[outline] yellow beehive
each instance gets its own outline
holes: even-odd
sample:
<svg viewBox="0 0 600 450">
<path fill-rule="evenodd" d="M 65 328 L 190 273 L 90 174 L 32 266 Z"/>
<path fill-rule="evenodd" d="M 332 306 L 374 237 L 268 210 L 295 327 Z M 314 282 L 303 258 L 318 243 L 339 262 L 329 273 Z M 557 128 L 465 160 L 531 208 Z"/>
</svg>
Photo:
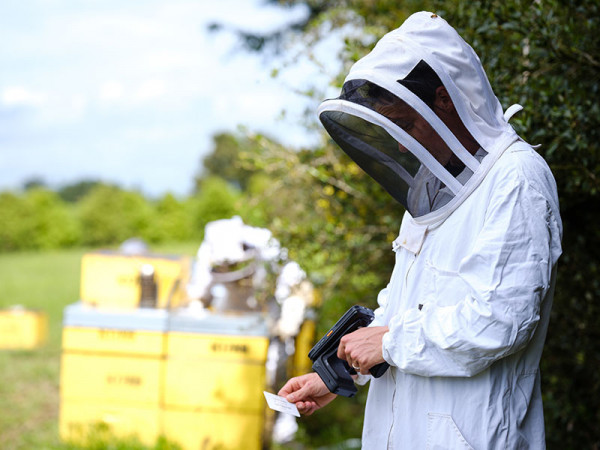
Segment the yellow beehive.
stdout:
<svg viewBox="0 0 600 450">
<path fill-rule="evenodd" d="M 8 309 L 0 310 L 0 349 L 33 349 L 41 346 L 46 342 L 48 330 L 48 321 L 47 316 L 44 312 L 24 309 L 20 307 L 16 307 Z"/>
<path fill-rule="evenodd" d="M 181 444 L 184 449 L 210 448 L 235 449 L 259 449 L 264 444 L 263 434 L 267 425 L 263 391 L 266 387 L 266 362 L 269 344 L 268 332 L 263 316 L 250 314 L 231 316 L 214 314 L 195 320 L 172 316 L 167 337 L 167 354 L 165 375 L 163 423 L 165 435 Z"/>
<path fill-rule="evenodd" d="M 168 332 L 167 347 L 168 358 L 166 364 L 165 387 L 165 406 L 170 407 L 207 408 L 218 411 L 231 410 L 257 413 L 263 410 L 264 404 L 263 392 L 265 384 L 265 364 L 269 339 L 263 336 L 231 336 L 194 333 Z"/>
<path fill-rule="evenodd" d="M 122 437 L 136 435 L 141 441 L 151 445 L 162 432 L 161 406 L 164 377 L 167 313 L 161 310 L 135 310 L 128 312 L 105 312 L 77 304 L 65 308 L 62 347 L 60 389 L 61 402 L 59 427 L 61 439 L 84 443 L 88 433 L 94 432 L 94 425 L 101 424 L 107 426 L 114 435 Z"/>
<path fill-rule="evenodd" d="M 191 261 L 189 257 L 181 256 L 139 255 L 126 255 L 121 253 L 108 251 L 98 251 L 86 254 L 82 257 L 81 274 L 81 299 L 84 303 L 100 307 L 135 308 L 139 306 L 141 293 L 140 276 L 142 266 L 149 265 L 153 266 L 157 288 L 157 308 L 169 308 L 179 306 L 186 302 L 185 285 L 188 279 Z"/>
</svg>

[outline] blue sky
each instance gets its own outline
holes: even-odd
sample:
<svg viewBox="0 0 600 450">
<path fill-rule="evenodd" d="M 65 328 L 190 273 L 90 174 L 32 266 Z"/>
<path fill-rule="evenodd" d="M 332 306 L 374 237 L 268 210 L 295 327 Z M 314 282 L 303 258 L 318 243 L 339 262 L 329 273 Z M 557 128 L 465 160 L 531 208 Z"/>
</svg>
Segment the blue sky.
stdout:
<svg viewBox="0 0 600 450">
<path fill-rule="evenodd" d="M 226 30 L 236 27 L 256 31 L 277 29 L 307 13 L 303 8 L 284 9 L 255 0 L 142 1 L 88 0 L 23 0 L 0 2 L 0 185 L 0 190 L 17 189 L 25 181 L 37 176 L 54 187 L 86 179 L 100 179 L 155 196 L 170 192 L 180 195 L 189 194 L 202 157 L 212 149 L 211 136 L 216 132 L 236 129 L 238 125 L 270 134 L 289 145 L 301 146 L 316 142 L 316 136 L 307 134 L 300 113 L 308 104 L 304 98 L 294 93 L 308 79 L 325 85 L 337 68 L 332 57 L 331 74 L 325 74 L 305 60 L 288 66 L 277 79 L 270 76 L 272 70 L 281 66 L 283 61 L 241 51 L 236 35 Z M 226 24 L 225 31 L 210 34 L 205 27 L 214 20 Z M 283 107 L 289 112 L 281 119 Z"/>
</svg>

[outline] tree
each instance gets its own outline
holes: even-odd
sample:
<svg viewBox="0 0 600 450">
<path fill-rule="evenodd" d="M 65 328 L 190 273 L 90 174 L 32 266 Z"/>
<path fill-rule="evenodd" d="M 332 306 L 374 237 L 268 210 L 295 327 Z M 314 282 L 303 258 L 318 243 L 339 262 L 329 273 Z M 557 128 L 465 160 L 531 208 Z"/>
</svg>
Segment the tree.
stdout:
<svg viewBox="0 0 600 450">
<path fill-rule="evenodd" d="M 204 228 L 207 223 L 218 219 L 229 218 L 237 214 L 237 210 L 236 203 L 240 197 L 241 192 L 223 179 L 216 176 L 213 176 L 203 179 L 196 194 L 189 199 L 188 206 L 191 210 L 193 220 L 192 225 L 194 229 L 194 234 L 200 237 L 203 237 Z"/>
<path fill-rule="evenodd" d="M 53 192 L 41 187 L 32 187 L 24 193 L 18 194 L 10 192 L 4 192 L 0 193 L 0 242 L 0 251 L 52 249 L 71 246 L 79 243 L 80 235 L 79 225 L 73 211 Z"/>
<path fill-rule="evenodd" d="M 98 185 L 82 198 L 79 204 L 79 215 L 82 227 L 82 242 L 86 245 L 94 246 L 116 244 L 120 243 L 129 238 L 134 237 L 148 238 L 148 231 L 151 223 L 155 220 L 153 208 L 140 193 L 126 191 L 114 186 Z"/>
<path fill-rule="evenodd" d="M 30 221 L 29 238 L 31 248 L 40 249 L 52 249 L 69 247 L 80 243 L 81 231 L 74 210 L 65 204 L 55 192 L 42 188 L 35 188 L 28 191 L 25 196 L 26 207 L 29 212 Z"/>
<path fill-rule="evenodd" d="M 24 248 L 30 248 L 28 238 L 31 234 L 32 227 L 28 220 L 31 214 L 22 197 L 13 192 L 2 192 L 0 195 L 0 222 L 2 225 L 0 228 L 0 251 L 12 251 Z"/>
<path fill-rule="evenodd" d="M 101 182 L 96 180 L 83 180 L 72 184 L 68 184 L 59 188 L 58 191 L 59 196 L 66 202 L 71 203 L 75 203 L 78 201 L 91 191 L 92 189 L 101 184 Z"/>
<path fill-rule="evenodd" d="M 187 202 L 178 200 L 174 195 L 167 193 L 154 204 L 155 213 L 153 222 L 149 225 L 148 235 L 151 242 L 178 241 L 185 241 L 191 239 L 194 235 L 192 223 L 193 218 L 190 210 L 187 206 Z"/>
<path fill-rule="evenodd" d="M 47 186 L 45 180 L 41 177 L 36 177 L 38 176 L 30 178 L 23 183 L 23 189 L 26 191 L 38 188 L 46 188 Z"/>
<path fill-rule="evenodd" d="M 212 176 L 220 177 L 237 188 L 243 190 L 247 188 L 250 179 L 254 172 L 252 169 L 241 165 L 240 156 L 245 152 L 253 152 L 253 143 L 242 133 L 220 133 L 213 136 L 214 147 L 212 152 L 205 157 L 202 162 L 202 168 L 196 178 L 196 189 L 199 189 L 203 179 Z"/>
</svg>

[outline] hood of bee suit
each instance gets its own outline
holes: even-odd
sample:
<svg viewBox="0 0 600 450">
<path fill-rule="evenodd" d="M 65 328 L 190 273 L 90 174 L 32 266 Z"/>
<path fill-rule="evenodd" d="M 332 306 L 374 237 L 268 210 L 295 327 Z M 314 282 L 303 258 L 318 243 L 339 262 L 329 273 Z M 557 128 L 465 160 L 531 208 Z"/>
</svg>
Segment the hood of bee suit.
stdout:
<svg viewBox="0 0 600 450">
<path fill-rule="evenodd" d="M 323 101 L 318 110 L 318 116 L 327 131 L 340 147 L 366 172 L 384 187 L 419 223 L 433 223 L 444 219 L 462 203 L 478 185 L 504 150 L 519 138 L 508 121 L 512 112 L 521 108 L 513 106 L 504 114 L 476 53 L 443 18 L 427 11 L 412 15 L 397 29 L 385 35 L 368 54 L 354 64 L 344 82 L 340 97 Z M 439 85 L 445 88 L 463 125 L 478 145 L 479 149 L 468 151 L 459 139 L 436 113 L 433 104 L 436 89 Z"/>
</svg>

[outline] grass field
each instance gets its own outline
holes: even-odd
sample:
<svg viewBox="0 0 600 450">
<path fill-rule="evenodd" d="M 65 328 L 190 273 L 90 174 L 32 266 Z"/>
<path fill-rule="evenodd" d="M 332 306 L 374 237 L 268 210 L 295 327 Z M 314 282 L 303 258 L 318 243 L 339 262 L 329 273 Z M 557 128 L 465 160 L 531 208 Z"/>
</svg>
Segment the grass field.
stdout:
<svg viewBox="0 0 600 450">
<path fill-rule="evenodd" d="M 79 448 L 60 442 L 58 435 L 59 381 L 62 313 L 65 306 L 79 300 L 79 283 L 81 258 L 85 249 L 59 251 L 0 254 L 0 308 L 18 305 L 45 311 L 48 316 L 49 327 L 48 342 L 42 349 L 31 351 L 16 351 L 0 350 L 0 449 L 6 450 L 21 449 L 72 449 Z M 99 434 L 86 448 L 122 449 L 145 448 L 132 441 L 118 442 Z M 198 243 L 183 243 L 152 248 L 153 252 L 194 255 Z M 159 442 L 155 448 L 169 448 L 168 443 Z"/>
</svg>

